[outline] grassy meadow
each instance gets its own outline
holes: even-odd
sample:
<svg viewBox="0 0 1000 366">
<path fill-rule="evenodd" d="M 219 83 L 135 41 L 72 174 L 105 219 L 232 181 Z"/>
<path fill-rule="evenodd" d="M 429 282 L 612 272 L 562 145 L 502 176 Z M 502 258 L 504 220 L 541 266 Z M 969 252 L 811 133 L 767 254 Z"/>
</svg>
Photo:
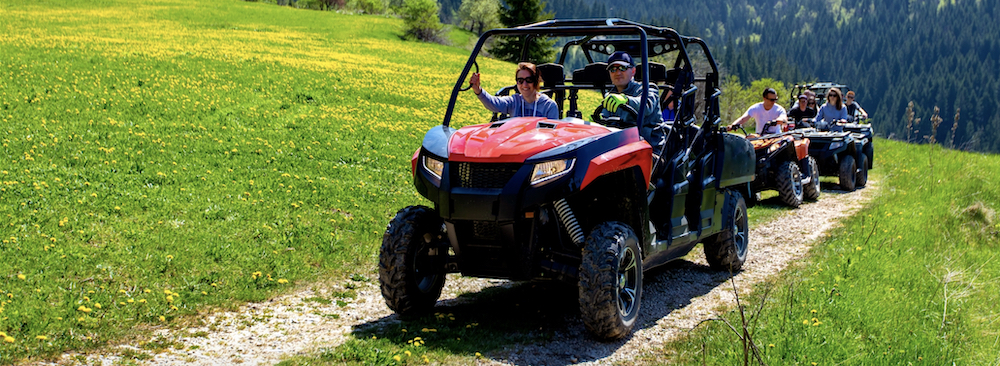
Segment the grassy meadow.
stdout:
<svg viewBox="0 0 1000 366">
<path fill-rule="evenodd" d="M 0 4 L 0 130 L 0 240 L 0 363 L 57 355 L 66 350 L 86 350 L 140 335 L 150 326 L 182 327 L 197 312 L 266 298 L 315 281 L 377 281 L 377 249 L 386 224 L 398 208 L 422 202 L 411 186 L 409 160 L 427 128 L 440 124 L 449 94 L 469 52 L 460 48 L 401 41 L 402 23 L 399 19 L 303 10 L 232 0 L 202 2 L 105 0 L 86 2 L 47 0 Z M 879 179 L 883 195 L 815 249 L 816 256 L 775 284 L 755 335 L 770 364 L 896 364 L 923 360 L 931 364 L 993 362 L 1000 325 L 996 311 L 998 278 L 996 201 L 1000 159 L 879 140 L 873 179 Z M 376 328 L 359 329 L 351 341 L 313 356 L 289 360 L 289 364 L 386 364 L 461 363 L 520 342 L 544 342 L 564 320 L 563 309 L 573 305 L 572 291 L 520 287 L 470 294 L 478 305 Z M 741 351 L 727 328 L 711 323 L 643 361 L 702 363 L 705 344 L 712 364 L 733 364 Z M 512 65 L 480 58 L 484 86 L 491 92 L 512 81 Z M 461 95 L 453 121 L 459 125 L 483 122 L 490 116 L 470 93 Z M 749 212 L 755 224 L 787 209 L 762 204 Z M 535 296 L 562 305 L 538 310 L 511 301 Z M 453 33 L 464 46 L 470 36 Z"/>
<path fill-rule="evenodd" d="M 747 322 L 753 339 L 760 348 L 761 360 L 770 365 L 1000 365 L 1000 281 L 1000 219 L 995 212 L 1000 201 L 1000 156 L 957 152 L 930 145 L 914 145 L 886 140 L 877 140 L 875 177 L 882 190 L 870 204 L 812 249 L 812 256 L 774 281 L 758 287 L 752 297 L 743 300 L 748 318 L 760 311 L 760 315 Z M 686 337 L 645 358 L 650 364 L 665 363 L 723 365 L 744 364 L 743 344 L 723 320 L 706 323 Z M 735 310 L 724 316 L 727 322 L 740 329 L 741 315 Z"/>
<path fill-rule="evenodd" d="M 409 180 L 410 158 L 427 128 L 439 124 L 452 85 L 469 52 L 454 48 L 400 41 L 401 21 L 392 18 L 351 16 L 238 1 L 116 1 L 78 2 L 58 0 L 0 4 L 0 107 L 2 138 L 0 173 L 0 297 L 0 362 L 99 346 L 130 335 L 145 324 L 167 325 L 207 307 L 230 307 L 240 302 L 260 300 L 308 280 L 376 280 L 375 263 L 382 230 L 397 209 L 420 201 Z M 481 121 L 489 116 L 470 94 L 460 100 L 457 124 Z M 486 60 L 479 63 L 487 75 L 513 74 L 507 65 Z M 495 91 L 502 79 L 484 77 L 484 84 Z"/>
</svg>

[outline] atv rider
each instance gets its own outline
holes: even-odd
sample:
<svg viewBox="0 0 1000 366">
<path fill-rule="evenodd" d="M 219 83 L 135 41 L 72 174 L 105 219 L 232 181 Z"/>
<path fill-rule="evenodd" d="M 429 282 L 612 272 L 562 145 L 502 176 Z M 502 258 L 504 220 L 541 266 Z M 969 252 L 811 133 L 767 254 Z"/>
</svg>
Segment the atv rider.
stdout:
<svg viewBox="0 0 1000 366">
<path fill-rule="evenodd" d="M 845 104 L 848 112 L 849 120 L 854 121 L 855 119 L 859 120 L 863 120 L 868 119 L 868 113 L 861 107 L 860 103 L 855 101 L 855 91 L 847 91 L 845 98 Z"/>
<path fill-rule="evenodd" d="M 792 109 L 787 112 L 787 116 L 795 122 L 796 128 L 807 128 L 812 127 L 812 119 L 816 116 L 817 112 L 814 108 L 809 107 L 807 100 L 809 98 L 804 94 L 800 94 L 798 97 L 798 102 Z"/>
<path fill-rule="evenodd" d="M 747 111 L 730 125 L 730 129 L 734 129 L 738 126 L 742 125 L 752 117 L 756 120 L 756 135 L 767 134 L 784 132 L 784 127 L 787 122 L 787 115 L 785 109 L 776 103 L 778 99 L 776 91 L 772 88 L 768 87 L 762 93 L 763 101 L 750 106 Z M 764 129 L 766 124 L 771 121 L 776 121 L 777 125 L 771 126 L 766 132 Z"/>
<path fill-rule="evenodd" d="M 607 67 L 611 80 L 616 89 L 606 95 L 602 103 L 604 110 L 601 115 L 605 117 L 615 115 L 626 121 L 626 117 L 631 117 L 627 110 L 621 106 L 627 104 L 637 111 L 643 100 L 641 83 L 634 80 L 635 71 L 635 65 L 632 58 L 627 52 L 617 51 L 608 58 Z M 662 119 L 659 103 L 658 88 L 654 83 L 649 83 L 646 99 L 645 115 L 640 117 L 642 123 L 638 123 L 640 135 L 654 148 L 654 153 L 658 154 L 665 142 L 665 131 L 660 126 Z"/>
<path fill-rule="evenodd" d="M 821 131 L 843 131 L 842 127 L 836 125 L 837 122 L 845 122 L 849 119 L 846 106 L 844 106 L 841 96 L 841 91 L 837 88 L 831 88 L 827 94 L 826 102 L 818 109 L 815 121 L 815 127 Z"/>
<path fill-rule="evenodd" d="M 515 79 L 519 94 L 501 97 L 493 96 L 481 88 L 480 73 L 473 73 L 469 81 L 474 92 L 485 107 L 492 112 L 507 114 L 513 117 L 545 117 L 549 119 L 559 119 L 559 113 L 558 104 L 546 95 L 540 92 L 541 79 L 537 71 L 536 64 L 524 62 L 518 64 L 518 68 L 515 74 Z"/>
</svg>

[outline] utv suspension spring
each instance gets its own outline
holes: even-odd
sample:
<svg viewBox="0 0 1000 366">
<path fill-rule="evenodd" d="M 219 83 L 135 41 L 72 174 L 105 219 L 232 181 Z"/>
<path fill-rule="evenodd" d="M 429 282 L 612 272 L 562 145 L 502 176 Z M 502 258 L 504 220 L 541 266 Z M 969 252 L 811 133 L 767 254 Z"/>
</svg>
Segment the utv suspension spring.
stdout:
<svg viewBox="0 0 1000 366">
<path fill-rule="evenodd" d="M 560 199 L 554 203 L 555 208 L 560 221 L 564 225 L 572 240 L 576 245 L 581 246 L 584 244 L 585 237 L 583 231 L 580 226 L 571 209 L 565 199 Z"/>
</svg>

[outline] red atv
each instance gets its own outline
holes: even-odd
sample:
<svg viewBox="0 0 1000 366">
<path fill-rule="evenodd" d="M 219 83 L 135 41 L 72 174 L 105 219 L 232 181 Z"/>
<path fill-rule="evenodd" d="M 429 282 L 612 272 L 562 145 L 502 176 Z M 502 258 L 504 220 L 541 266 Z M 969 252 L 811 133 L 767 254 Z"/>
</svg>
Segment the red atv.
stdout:
<svg viewBox="0 0 1000 366">
<path fill-rule="evenodd" d="M 809 155 L 810 140 L 798 132 L 786 132 L 761 136 L 753 135 L 746 136 L 754 147 L 756 156 L 756 171 L 755 178 L 751 186 L 753 193 L 751 205 L 759 200 L 760 192 L 767 190 L 776 190 L 781 201 L 790 207 L 798 208 L 804 200 L 817 200 L 820 194 L 819 168 L 815 159 Z M 765 124 L 764 130 L 776 125 L 776 121 L 770 121 Z"/>
<path fill-rule="evenodd" d="M 743 138 L 720 130 L 718 71 L 706 44 L 699 39 L 682 36 L 670 29 L 611 19 L 570 21 L 554 20 L 517 28 L 490 30 L 481 37 L 454 87 L 442 126 L 431 128 L 413 155 L 411 169 L 416 190 L 433 205 L 402 208 L 387 226 L 380 252 L 379 271 L 382 294 L 388 306 L 400 315 L 427 313 L 436 303 L 448 273 L 459 272 L 466 276 L 520 280 L 554 279 L 578 284 L 580 313 L 588 330 L 599 339 L 614 339 L 630 334 L 640 311 L 643 271 L 684 256 L 698 243 L 704 243 L 707 260 L 718 271 L 739 271 L 747 256 L 748 233 L 745 197 L 754 172 L 753 147 Z M 513 118 L 455 129 L 449 126 L 456 101 L 485 41 L 496 36 L 532 36 L 569 37 L 562 56 L 571 47 L 580 47 L 590 64 L 566 74 L 562 60 L 537 66 L 545 81 L 543 92 L 552 94 L 565 118 L 554 120 L 539 118 Z M 639 56 L 642 83 L 647 87 L 670 86 L 681 96 L 677 122 L 655 126 L 666 135 L 655 147 L 641 137 L 635 121 L 645 113 L 645 102 L 627 119 L 582 120 L 583 111 L 577 105 L 577 93 L 614 88 L 602 60 L 617 49 Z M 695 69 L 686 49 L 696 47 L 709 63 Z M 674 69 L 648 60 L 657 55 L 676 57 Z M 696 98 L 701 94 L 704 109 L 695 113 Z M 709 70 L 705 75 L 696 75 L 696 70 Z"/>
</svg>

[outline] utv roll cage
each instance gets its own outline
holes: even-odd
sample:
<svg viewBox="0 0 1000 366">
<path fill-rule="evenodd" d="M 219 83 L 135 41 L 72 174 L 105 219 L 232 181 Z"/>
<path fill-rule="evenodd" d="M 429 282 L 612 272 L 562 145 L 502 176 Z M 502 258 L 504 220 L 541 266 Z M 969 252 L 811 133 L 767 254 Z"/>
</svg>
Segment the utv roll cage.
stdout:
<svg viewBox="0 0 1000 366">
<path fill-rule="evenodd" d="M 594 53 L 605 57 L 617 51 L 627 51 L 637 62 L 636 78 L 643 86 L 642 96 L 646 96 L 651 82 L 661 87 L 670 88 L 678 98 L 677 121 L 688 126 L 696 121 L 696 108 L 699 83 L 704 91 L 702 116 L 705 123 L 701 127 L 716 128 L 720 122 L 719 96 L 719 71 L 706 43 L 699 38 L 682 36 L 671 28 L 652 26 L 621 19 L 586 19 L 582 20 L 551 20 L 513 28 L 495 29 L 488 31 L 481 36 L 453 88 L 442 124 L 446 127 L 450 125 L 457 98 L 472 68 L 478 69 L 477 59 L 487 40 L 494 37 L 524 36 L 521 60 L 526 61 L 529 41 L 536 37 L 567 37 L 572 39 L 562 45 L 559 59 L 555 62 L 537 64 L 538 71 L 544 81 L 541 89 L 556 101 L 560 112 L 560 116 L 582 118 L 583 114 L 577 104 L 579 90 L 599 90 L 602 94 L 614 88 L 604 62 L 594 58 Z M 565 68 L 566 56 L 573 47 L 579 47 L 583 52 L 588 64 L 582 68 L 566 73 Z M 707 59 L 710 70 L 700 76 L 696 75 L 688 48 L 699 48 Z M 667 58 L 671 54 L 676 54 L 670 69 L 665 63 L 649 62 L 654 57 Z M 647 103 L 641 103 L 637 116 L 644 116 Z M 512 85 L 501 90 L 498 94 L 516 90 Z M 568 99 L 569 108 L 564 107 Z"/>
</svg>

